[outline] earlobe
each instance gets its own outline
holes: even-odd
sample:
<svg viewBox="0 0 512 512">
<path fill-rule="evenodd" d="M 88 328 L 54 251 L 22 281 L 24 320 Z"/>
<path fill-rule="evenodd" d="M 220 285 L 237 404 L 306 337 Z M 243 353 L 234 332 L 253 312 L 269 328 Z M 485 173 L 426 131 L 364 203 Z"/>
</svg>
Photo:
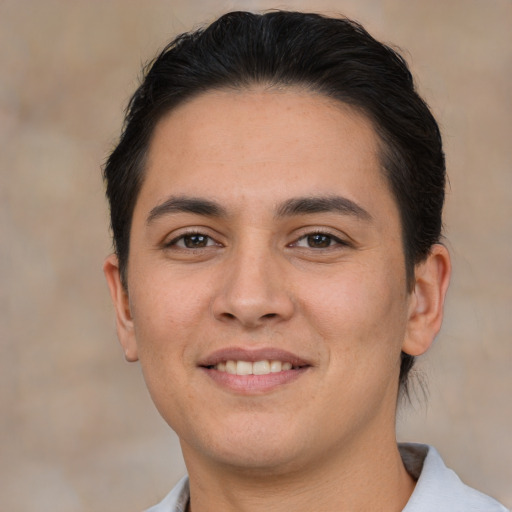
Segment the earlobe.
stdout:
<svg viewBox="0 0 512 512">
<path fill-rule="evenodd" d="M 138 361 L 138 354 L 134 331 L 133 321 L 130 308 L 128 293 L 123 284 L 121 278 L 118 259 L 116 255 L 112 254 L 105 259 L 103 269 L 107 282 L 116 313 L 116 323 L 118 338 L 124 350 L 126 360 L 131 362 Z"/>
<path fill-rule="evenodd" d="M 447 248 L 440 244 L 435 244 L 426 260 L 416 266 L 415 271 L 415 283 L 410 302 L 407 331 L 402 349 L 405 353 L 415 356 L 421 355 L 429 349 L 441 327 L 443 316 L 444 302 L 450 279 L 451 271 L 450 257 Z"/>
</svg>

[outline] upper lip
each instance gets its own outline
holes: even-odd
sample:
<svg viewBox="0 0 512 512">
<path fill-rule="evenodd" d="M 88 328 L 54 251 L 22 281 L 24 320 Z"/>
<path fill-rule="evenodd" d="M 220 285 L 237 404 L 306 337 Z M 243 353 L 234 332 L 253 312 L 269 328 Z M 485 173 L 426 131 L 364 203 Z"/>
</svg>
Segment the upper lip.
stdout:
<svg viewBox="0 0 512 512">
<path fill-rule="evenodd" d="M 273 360 L 290 363 L 294 366 L 311 366 L 310 362 L 290 352 L 280 349 L 270 347 L 250 350 L 238 347 L 230 347 L 215 351 L 199 361 L 198 366 L 206 367 L 218 365 L 218 363 L 225 362 L 229 360 L 254 362 L 266 360 Z"/>
</svg>

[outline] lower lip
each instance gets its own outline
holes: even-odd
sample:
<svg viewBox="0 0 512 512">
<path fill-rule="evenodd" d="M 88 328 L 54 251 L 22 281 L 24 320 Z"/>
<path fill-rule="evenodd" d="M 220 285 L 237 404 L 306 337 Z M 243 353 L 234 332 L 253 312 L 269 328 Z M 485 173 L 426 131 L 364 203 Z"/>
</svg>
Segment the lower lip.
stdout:
<svg viewBox="0 0 512 512">
<path fill-rule="evenodd" d="M 214 381 L 223 388 L 242 394 L 262 394 L 273 390 L 279 387 L 293 382 L 303 375 L 307 371 L 309 367 L 305 367 L 262 375 L 238 375 L 203 367 L 202 370 Z"/>
</svg>

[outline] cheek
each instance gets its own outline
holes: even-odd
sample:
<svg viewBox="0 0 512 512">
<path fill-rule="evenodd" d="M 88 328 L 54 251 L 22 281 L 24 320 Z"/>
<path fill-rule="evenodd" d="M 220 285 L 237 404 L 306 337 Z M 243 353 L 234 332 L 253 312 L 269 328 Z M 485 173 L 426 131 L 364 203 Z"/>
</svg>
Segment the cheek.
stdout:
<svg viewBox="0 0 512 512">
<path fill-rule="evenodd" d="M 139 279 L 142 284 L 131 293 L 131 308 L 139 357 L 143 371 L 152 381 L 158 379 L 173 379 L 172 375 L 178 376 L 188 369 L 187 362 L 193 359 L 193 351 L 196 346 L 201 323 L 208 314 L 208 301 L 203 288 L 194 285 L 193 281 L 176 278 L 171 279 L 164 273 L 155 272 Z"/>
<path fill-rule="evenodd" d="M 191 365 L 185 363 L 192 360 L 191 348 L 193 335 L 197 330 L 195 326 L 199 299 L 190 291 L 180 288 L 178 283 L 171 283 L 167 280 L 149 276 L 145 279 L 139 279 L 143 286 L 133 292 L 131 299 L 131 307 L 140 364 L 148 390 L 156 407 L 164 418 L 169 422 L 168 414 L 169 410 L 182 410 L 179 398 L 186 402 L 186 397 L 176 397 L 176 389 L 180 389 L 180 384 L 187 380 Z"/>
<path fill-rule="evenodd" d="M 197 316 L 204 308 L 206 287 L 197 283 L 189 275 L 185 278 L 180 278 L 179 274 L 168 272 L 164 268 L 159 272 L 154 270 L 138 277 L 138 285 L 130 295 L 130 304 L 136 330 L 140 336 L 141 342 L 158 342 L 162 336 L 167 337 L 173 333 L 185 329 L 195 322 Z M 148 341 L 146 335 L 150 332 L 154 334 Z"/>
<path fill-rule="evenodd" d="M 384 357 L 398 357 L 405 332 L 407 313 L 407 297 L 404 282 L 396 277 L 396 273 L 386 272 L 384 268 L 372 265 L 367 267 L 362 266 L 324 280 L 321 286 L 306 286 L 310 291 L 304 304 L 304 310 L 322 338 L 327 341 L 331 358 L 364 359 L 369 362 Z"/>
</svg>

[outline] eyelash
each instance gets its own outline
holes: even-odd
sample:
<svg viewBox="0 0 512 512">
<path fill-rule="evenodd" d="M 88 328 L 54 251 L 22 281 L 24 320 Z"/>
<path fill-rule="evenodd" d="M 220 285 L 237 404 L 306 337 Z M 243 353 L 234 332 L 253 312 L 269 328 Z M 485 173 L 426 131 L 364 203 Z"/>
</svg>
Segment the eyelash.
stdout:
<svg viewBox="0 0 512 512">
<path fill-rule="evenodd" d="M 213 245 L 216 246 L 222 245 L 214 240 L 211 236 L 207 235 L 203 232 L 199 231 L 188 231 L 190 232 L 183 233 L 168 242 L 164 243 L 164 248 L 177 247 L 182 250 L 199 250 L 204 249 Z M 179 246 L 178 244 L 181 240 L 185 245 L 185 239 L 195 237 L 204 237 L 207 241 L 207 245 L 198 247 L 193 247 Z M 212 244 L 208 242 L 214 242 Z"/>
<path fill-rule="evenodd" d="M 340 246 L 349 246 L 350 244 L 336 236 L 331 233 L 319 230 L 310 232 L 303 235 L 290 245 L 292 247 L 301 247 L 297 244 L 305 239 L 307 242 L 310 237 L 326 237 L 329 241 L 329 245 L 325 247 L 314 247 L 308 246 L 303 248 L 314 250 L 323 249 L 330 249 L 337 245 Z"/>
<path fill-rule="evenodd" d="M 330 249 L 336 246 L 349 246 L 349 243 L 328 232 L 317 230 L 302 235 L 294 242 L 288 245 L 288 247 L 301 247 L 305 249 L 317 250 L 322 249 Z M 164 244 L 164 248 L 169 248 L 176 247 L 182 250 L 201 250 L 209 247 L 222 245 L 210 236 L 199 230 L 189 231 L 190 232 L 183 233 Z M 324 247 L 313 247 L 309 246 L 304 247 L 299 245 L 300 242 L 306 240 L 307 243 L 310 237 L 324 237 L 328 240 L 328 245 Z M 195 247 L 187 247 L 185 239 L 195 237 L 203 237 L 206 241 L 206 245 Z M 180 241 L 183 242 L 183 246 L 178 245 Z"/>
</svg>

